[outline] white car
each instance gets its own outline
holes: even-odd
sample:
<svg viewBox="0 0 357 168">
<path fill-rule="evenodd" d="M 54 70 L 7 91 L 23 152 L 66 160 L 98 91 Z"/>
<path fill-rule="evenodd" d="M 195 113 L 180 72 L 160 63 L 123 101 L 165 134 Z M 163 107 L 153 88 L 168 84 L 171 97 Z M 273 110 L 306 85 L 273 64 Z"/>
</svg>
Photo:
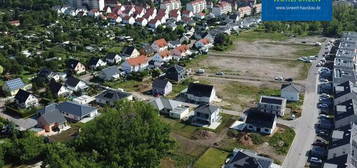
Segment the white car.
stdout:
<svg viewBox="0 0 357 168">
<path fill-rule="evenodd" d="M 283 81 L 284 79 L 284 78 L 280 76 L 277 76 L 273 79 L 279 81 Z"/>
</svg>

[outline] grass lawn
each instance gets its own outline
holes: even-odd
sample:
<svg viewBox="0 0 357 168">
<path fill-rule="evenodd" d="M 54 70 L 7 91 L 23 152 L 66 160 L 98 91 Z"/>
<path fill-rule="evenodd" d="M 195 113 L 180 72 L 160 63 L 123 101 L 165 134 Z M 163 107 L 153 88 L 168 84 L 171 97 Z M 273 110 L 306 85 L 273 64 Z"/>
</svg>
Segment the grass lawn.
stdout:
<svg viewBox="0 0 357 168">
<path fill-rule="evenodd" d="M 274 146 L 275 151 L 279 154 L 287 154 L 294 138 L 295 137 L 295 133 L 293 129 L 291 128 L 286 127 L 283 131 L 279 131 L 274 134 L 270 139 L 269 137 L 269 143 L 273 148 Z"/>
<path fill-rule="evenodd" d="M 221 167 L 229 154 L 228 152 L 223 151 L 213 148 L 209 148 L 200 158 L 194 165 L 194 168 L 217 168 Z"/>
<path fill-rule="evenodd" d="M 236 39 L 245 41 L 252 42 L 258 40 L 266 39 L 269 40 L 279 41 L 286 40 L 288 37 L 283 34 L 279 33 L 268 33 L 261 31 L 243 31 L 245 32 L 241 32 Z"/>
<path fill-rule="evenodd" d="M 276 89 L 263 87 L 259 87 L 241 83 L 239 82 L 229 82 L 228 84 L 224 86 L 223 91 L 223 92 L 218 95 L 224 100 L 232 104 L 238 104 L 242 106 L 246 106 L 252 101 L 258 101 L 261 95 L 275 96 L 279 96 L 280 95 L 280 91 L 277 87 Z"/>
<path fill-rule="evenodd" d="M 160 119 L 165 123 L 167 123 L 171 128 L 172 132 L 185 137 L 188 138 L 192 138 L 192 135 L 198 130 L 203 129 L 202 127 L 198 127 L 186 124 L 187 123 L 183 123 L 178 120 L 171 119 L 164 116 L 163 115 Z"/>
<path fill-rule="evenodd" d="M 293 53 L 299 57 L 304 56 L 313 56 L 318 54 L 320 50 L 320 46 L 304 45 L 293 45 L 296 46 L 298 50 L 295 52 Z"/>
<path fill-rule="evenodd" d="M 119 81 L 105 82 L 104 85 L 114 88 L 120 88 L 125 90 L 126 91 L 132 92 L 137 91 L 139 87 L 143 82 L 133 80 L 129 80 L 127 81 Z"/>
</svg>

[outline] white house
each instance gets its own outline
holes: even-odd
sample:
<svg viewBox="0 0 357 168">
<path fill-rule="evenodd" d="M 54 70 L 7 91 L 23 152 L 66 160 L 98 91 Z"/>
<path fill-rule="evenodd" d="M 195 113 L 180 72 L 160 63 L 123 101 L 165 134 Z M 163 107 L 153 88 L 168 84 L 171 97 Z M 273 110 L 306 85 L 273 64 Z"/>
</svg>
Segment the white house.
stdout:
<svg viewBox="0 0 357 168">
<path fill-rule="evenodd" d="M 286 100 L 285 98 L 269 96 L 261 96 L 258 104 L 258 108 L 261 112 L 265 113 L 269 113 L 274 114 L 280 116 L 284 116 L 285 111 L 286 107 Z"/>
<path fill-rule="evenodd" d="M 108 64 L 102 60 L 102 59 L 94 57 L 92 57 L 89 62 L 89 67 L 93 69 L 94 69 L 105 66 Z"/>
<path fill-rule="evenodd" d="M 152 44 L 151 46 L 156 52 L 160 52 L 166 50 L 167 50 L 168 46 L 168 44 L 166 40 L 162 38 L 162 39 L 155 40 Z"/>
<path fill-rule="evenodd" d="M 281 87 L 281 97 L 287 99 L 289 101 L 299 101 L 300 96 L 299 98 L 300 91 L 298 87 L 292 83 L 288 83 L 290 84 L 283 84 Z"/>
<path fill-rule="evenodd" d="M 245 121 L 246 125 L 246 127 L 249 131 L 258 132 L 264 134 L 272 134 L 276 128 L 276 118 L 277 118 L 275 114 L 259 112 L 249 112 L 247 116 Z"/>
<path fill-rule="evenodd" d="M 209 48 L 213 47 L 213 45 L 211 41 L 207 38 L 204 38 L 195 42 L 195 47 L 198 48 Z"/>
<path fill-rule="evenodd" d="M 170 92 L 171 94 L 172 89 L 172 85 L 169 81 L 164 79 L 158 79 L 160 78 L 153 80 L 152 89 L 152 94 L 155 95 L 163 95 L 165 96 L 169 94 Z"/>
<path fill-rule="evenodd" d="M 72 94 L 72 91 L 68 89 L 60 83 L 53 81 L 52 80 L 49 84 L 49 88 L 53 96 L 58 97 L 62 96 L 66 96 Z"/>
<path fill-rule="evenodd" d="M 69 89 L 73 91 L 78 91 L 83 90 L 89 87 L 82 81 L 78 79 L 71 76 L 69 77 L 68 77 L 65 83 L 68 89 Z"/>
<path fill-rule="evenodd" d="M 175 59 L 179 60 L 187 56 L 191 55 L 191 52 L 188 45 L 181 45 L 177 47 L 172 50 L 172 54 Z"/>
<path fill-rule="evenodd" d="M 206 126 L 210 127 L 212 125 L 219 125 L 220 121 L 221 121 L 220 110 L 217 106 L 212 105 L 208 104 L 204 104 L 197 107 L 194 112 L 194 115 L 192 123 L 193 125 L 202 126 Z"/>
<path fill-rule="evenodd" d="M 126 72 L 126 73 L 135 72 L 141 71 L 147 68 L 148 66 L 148 58 L 145 56 L 138 56 L 140 57 L 131 58 L 127 59 L 121 66 L 122 70 Z"/>
<path fill-rule="evenodd" d="M 223 1 L 213 7 L 212 12 L 215 16 L 219 16 L 223 14 L 226 14 L 232 12 L 232 7 L 230 3 Z"/>
<path fill-rule="evenodd" d="M 17 92 L 17 93 L 15 97 L 15 101 L 18 107 L 19 106 L 21 108 L 25 108 L 37 106 L 39 105 L 39 100 L 32 94 L 28 92 L 21 89 Z"/>
<path fill-rule="evenodd" d="M 176 9 L 180 9 L 181 8 L 181 4 L 180 0 L 164 0 L 160 5 L 160 9 L 164 9 L 168 11 L 169 13 L 172 10 Z"/>
<path fill-rule="evenodd" d="M 206 9 L 207 5 L 206 6 L 206 1 L 204 0 L 195 0 L 186 4 L 186 10 L 194 12 L 192 13 L 195 14 L 201 12 Z"/>
<path fill-rule="evenodd" d="M 94 117 L 98 115 L 98 111 L 96 108 L 86 105 L 68 101 L 66 102 L 64 102 L 57 105 L 57 107 L 62 114 L 63 112 L 64 117 L 68 118 L 75 121 L 79 121 L 85 118 L 90 117 Z"/>
<path fill-rule="evenodd" d="M 9 93 L 12 96 L 16 95 L 19 90 L 24 88 L 25 87 L 25 83 L 19 78 L 14 79 L 10 80 L 9 80 L 4 83 L 2 87 L 2 89 L 5 93 Z"/>
<path fill-rule="evenodd" d="M 155 66 L 160 66 L 165 62 L 167 62 L 171 60 L 172 59 L 172 55 L 171 54 L 168 50 L 164 50 L 164 51 L 156 53 L 152 58 L 151 61 L 152 59 L 155 63 Z"/>
<path fill-rule="evenodd" d="M 124 24 L 128 24 L 132 25 L 136 22 L 135 21 L 134 17 L 130 16 L 125 16 L 122 21 Z"/>
<path fill-rule="evenodd" d="M 202 103 L 211 103 L 216 97 L 216 92 L 214 86 L 210 85 L 203 84 L 197 83 L 190 83 L 187 90 L 186 95 L 188 99 L 189 100 L 193 102 Z"/>
<path fill-rule="evenodd" d="M 109 53 L 107 54 L 105 59 L 107 63 L 111 64 L 115 64 L 119 63 L 122 59 L 119 54 L 111 53 Z"/>
<path fill-rule="evenodd" d="M 156 29 L 160 24 L 161 26 L 161 22 L 160 21 L 156 19 L 152 19 L 148 24 L 149 27 L 152 28 Z"/>
<path fill-rule="evenodd" d="M 136 18 L 135 24 L 141 26 L 145 27 L 148 23 L 147 20 L 148 19 L 142 18 L 138 18 L 137 20 Z"/>
<path fill-rule="evenodd" d="M 86 70 L 85 66 L 77 60 L 71 59 L 69 60 L 67 65 L 70 70 L 75 72 L 76 74 L 80 74 L 85 72 Z"/>
<path fill-rule="evenodd" d="M 104 69 L 100 72 L 99 77 L 100 78 L 106 81 L 115 80 L 120 78 L 120 72 L 118 68 L 119 67 L 113 66 L 109 66 L 111 67 L 108 67 Z"/>
<path fill-rule="evenodd" d="M 121 54 L 121 57 L 124 59 L 134 58 L 140 56 L 140 52 L 133 46 L 126 46 L 123 50 Z"/>
</svg>

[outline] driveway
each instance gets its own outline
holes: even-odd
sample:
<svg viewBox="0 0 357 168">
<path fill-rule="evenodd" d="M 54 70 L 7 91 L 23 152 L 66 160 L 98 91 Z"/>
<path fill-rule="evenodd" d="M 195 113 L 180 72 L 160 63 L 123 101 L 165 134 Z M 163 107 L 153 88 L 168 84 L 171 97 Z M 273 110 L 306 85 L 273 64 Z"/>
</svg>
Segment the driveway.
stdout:
<svg viewBox="0 0 357 168">
<path fill-rule="evenodd" d="M 318 102 L 317 88 L 318 74 L 318 69 L 316 65 L 322 57 L 323 52 L 325 47 L 323 45 L 318 55 L 319 57 L 317 61 L 313 62 L 311 67 L 309 71 L 305 86 L 305 97 L 302 110 L 302 116 L 298 119 L 296 124 L 295 131 L 296 135 L 287 155 L 282 165 L 283 168 L 302 168 L 305 166 L 308 156 L 307 154 L 310 149 L 313 142 L 316 136 L 314 126 L 318 121 L 319 112 L 316 106 Z"/>
</svg>

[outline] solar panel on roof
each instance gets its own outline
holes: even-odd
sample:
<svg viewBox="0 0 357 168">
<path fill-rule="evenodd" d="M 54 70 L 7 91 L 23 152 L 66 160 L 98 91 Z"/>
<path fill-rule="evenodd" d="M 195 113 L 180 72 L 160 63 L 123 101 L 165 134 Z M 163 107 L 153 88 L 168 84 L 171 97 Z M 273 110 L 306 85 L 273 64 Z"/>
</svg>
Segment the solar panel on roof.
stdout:
<svg viewBox="0 0 357 168">
<path fill-rule="evenodd" d="M 25 85 L 21 79 L 19 78 L 15 78 L 17 79 L 10 80 L 6 82 L 6 84 L 9 88 L 11 90 L 16 90 L 24 87 Z"/>
</svg>

